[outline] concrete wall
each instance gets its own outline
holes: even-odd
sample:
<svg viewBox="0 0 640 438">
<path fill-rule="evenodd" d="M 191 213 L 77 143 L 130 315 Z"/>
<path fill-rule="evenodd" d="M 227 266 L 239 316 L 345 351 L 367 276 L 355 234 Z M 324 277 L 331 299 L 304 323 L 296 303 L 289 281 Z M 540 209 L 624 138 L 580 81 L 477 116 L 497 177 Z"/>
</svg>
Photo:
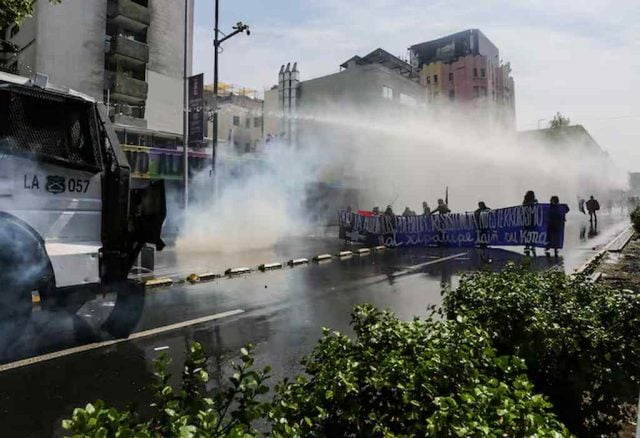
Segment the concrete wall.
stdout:
<svg viewBox="0 0 640 438">
<path fill-rule="evenodd" d="M 149 129 L 173 132 L 182 132 L 183 124 L 183 93 L 184 31 L 184 2 L 173 0 L 151 0 L 149 4 L 151 19 L 147 37 L 150 50 L 150 58 L 147 67 L 147 80 L 149 87 L 145 116 Z M 191 4 L 190 9 L 192 15 L 193 11 L 193 0 L 190 0 Z M 187 20 L 192 23 L 192 16 Z M 192 51 L 189 46 L 188 52 Z"/>
<path fill-rule="evenodd" d="M 37 11 L 37 52 L 36 71 L 49 75 L 51 82 L 72 88 L 90 95 L 101 101 L 103 97 L 104 71 L 104 52 L 106 21 L 106 0 L 66 0 L 57 5 L 52 5 L 46 0 L 38 0 L 36 5 Z"/>
<path fill-rule="evenodd" d="M 301 82 L 298 108 L 302 111 L 318 104 L 327 104 L 348 105 L 355 109 L 368 110 L 379 105 L 386 106 L 390 104 L 402 104 L 401 95 L 409 96 L 415 99 L 418 104 L 425 102 L 426 94 L 424 87 L 378 64 L 357 65 L 353 63 L 346 69 L 339 73 Z M 383 96 L 383 86 L 391 87 L 393 97 L 389 100 Z"/>
<path fill-rule="evenodd" d="M 37 0 L 34 4 L 34 17 L 25 20 L 19 31 L 11 41 L 23 50 L 18 57 L 20 68 L 20 74 L 28 77 L 37 72 L 48 75 L 51 83 L 72 88 L 90 95 L 99 100 L 103 99 L 104 63 L 104 30 L 106 26 L 106 2 L 102 0 L 67 0 L 57 5 L 52 5 L 46 0 Z"/>
</svg>

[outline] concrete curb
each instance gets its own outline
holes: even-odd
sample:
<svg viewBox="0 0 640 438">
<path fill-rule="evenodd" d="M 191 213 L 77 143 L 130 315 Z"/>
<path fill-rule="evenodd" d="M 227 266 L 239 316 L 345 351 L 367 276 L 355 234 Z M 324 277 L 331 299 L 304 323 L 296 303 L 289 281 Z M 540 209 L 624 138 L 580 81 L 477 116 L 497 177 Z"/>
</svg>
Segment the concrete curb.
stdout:
<svg viewBox="0 0 640 438">
<path fill-rule="evenodd" d="M 618 234 L 599 251 L 589 259 L 585 263 L 575 270 L 573 275 L 590 274 L 593 278 L 593 282 L 597 281 L 601 275 L 596 276 L 594 271 L 600 262 L 610 251 L 610 249 L 614 243 L 623 237 L 627 233 L 632 226 L 631 225 Z M 633 235 L 633 231 L 624 244 L 626 245 Z M 610 252 L 619 252 L 616 247 Z"/>
<path fill-rule="evenodd" d="M 245 274 L 251 272 L 251 268 L 247 267 L 240 267 L 238 268 L 230 268 L 225 271 L 225 275 L 229 276 Z"/>
<path fill-rule="evenodd" d="M 153 278 L 155 279 L 146 280 L 144 283 L 145 288 L 149 288 L 166 287 L 172 286 L 174 282 L 171 278 Z"/>
<path fill-rule="evenodd" d="M 374 247 L 373 246 L 373 251 L 378 252 L 383 251 L 387 249 L 387 247 L 383 245 L 378 246 Z"/>
<path fill-rule="evenodd" d="M 297 259 L 293 259 L 289 260 L 287 264 L 290 266 L 296 266 L 309 263 L 309 260 L 306 258 L 299 258 Z"/>
<path fill-rule="evenodd" d="M 208 272 L 206 273 L 198 274 L 194 273 L 190 274 L 186 279 L 187 282 L 191 284 L 195 284 L 197 283 L 209 281 L 223 277 L 222 276 L 222 275 L 218 273 Z"/>
<path fill-rule="evenodd" d="M 353 254 L 353 252 L 351 251 L 341 251 L 337 253 L 336 256 L 340 258 L 352 256 Z"/>
<path fill-rule="evenodd" d="M 270 263 L 268 264 L 262 264 L 257 268 L 261 271 L 264 272 L 268 270 L 282 269 L 283 265 L 282 263 Z"/>
<path fill-rule="evenodd" d="M 368 255 L 371 253 L 371 249 L 369 248 L 361 248 L 356 250 L 356 254 L 361 255 Z"/>
<path fill-rule="evenodd" d="M 321 254 L 314 257 L 313 256 L 313 261 L 319 262 L 320 261 L 328 260 L 332 259 L 332 255 L 328 254 Z"/>
</svg>

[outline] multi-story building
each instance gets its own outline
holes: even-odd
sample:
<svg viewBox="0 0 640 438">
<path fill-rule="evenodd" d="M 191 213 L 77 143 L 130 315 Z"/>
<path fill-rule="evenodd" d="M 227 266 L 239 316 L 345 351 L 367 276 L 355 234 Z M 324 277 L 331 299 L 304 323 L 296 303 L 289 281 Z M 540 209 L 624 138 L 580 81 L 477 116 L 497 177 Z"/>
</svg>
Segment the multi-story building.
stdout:
<svg viewBox="0 0 640 438">
<path fill-rule="evenodd" d="M 263 100 L 256 97 L 257 92 L 243 88 L 234 89 L 227 84 L 219 83 L 217 103 L 218 113 L 218 144 L 231 144 L 236 152 L 254 152 L 258 150 L 263 138 Z M 205 108 L 211 109 L 215 108 L 215 102 L 212 85 L 206 85 L 204 95 Z M 212 129 L 212 123 L 208 121 L 205 135 L 210 138 L 213 134 Z"/>
<path fill-rule="evenodd" d="M 515 95 L 514 84 L 509 63 L 503 63 L 500 59 L 498 48 L 477 28 L 460 32 L 434 40 L 414 45 L 409 48 L 410 62 L 412 66 L 420 71 L 420 81 L 427 88 L 429 101 L 435 105 L 439 103 L 460 103 L 466 106 L 465 110 L 476 109 L 490 120 L 498 121 L 511 128 L 515 128 Z"/>
<path fill-rule="evenodd" d="M 26 19 L 21 26 L 15 25 L 6 30 L 1 39 L 15 47 L 16 52 L 4 57 L 6 67 L 24 76 L 30 76 L 36 72 L 48 75 L 51 82 L 80 91 L 108 104 L 112 120 L 118 125 L 145 128 L 155 131 L 181 132 L 182 126 L 185 14 L 185 2 L 171 0 L 66 0 L 59 4 L 50 4 L 48 0 L 35 0 L 33 17 Z M 190 42 L 192 25 L 193 0 L 189 0 L 190 4 L 187 27 Z M 190 71 L 191 55 L 189 48 L 188 61 Z"/>
<path fill-rule="evenodd" d="M 354 56 L 340 65 L 340 72 L 304 81 L 299 81 L 299 73 L 296 65 L 281 66 L 278 85 L 265 92 L 264 110 L 265 114 L 265 134 L 289 138 L 295 135 L 296 128 L 310 129 L 319 125 L 312 120 L 307 124 L 303 119 L 298 120 L 297 115 L 308 115 L 318 108 L 332 107 L 338 112 L 330 115 L 339 118 L 341 112 L 353 111 L 362 114 L 383 109 L 393 112 L 399 110 L 410 110 L 426 104 L 426 90 L 420 83 L 418 70 L 406 62 L 380 48 L 364 56 Z"/>
</svg>

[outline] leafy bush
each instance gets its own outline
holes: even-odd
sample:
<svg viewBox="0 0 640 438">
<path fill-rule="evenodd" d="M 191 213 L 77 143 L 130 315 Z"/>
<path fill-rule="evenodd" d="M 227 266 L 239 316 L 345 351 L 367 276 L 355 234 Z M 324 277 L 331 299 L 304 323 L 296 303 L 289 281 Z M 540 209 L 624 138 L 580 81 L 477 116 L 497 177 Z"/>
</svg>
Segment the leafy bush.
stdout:
<svg viewBox="0 0 640 438">
<path fill-rule="evenodd" d="M 569 434 L 550 411 L 551 405 L 541 396 L 533 393 L 531 384 L 526 377 L 523 361 L 513 356 L 498 357 L 485 332 L 461 321 L 442 322 L 430 319 L 401 322 L 389 312 L 380 312 L 367 304 L 353 310 L 352 322 L 356 336 L 354 341 L 344 335 L 326 330 L 312 354 L 302 361 L 308 376 L 301 376 L 292 381 L 278 385 L 270 417 L 276 436 L 468 436 L 556 436 Z"/>
<path fill-rule="evenodd" d="M 303 360 L 307 375 L 277 384 L 275 395 L 271 401 L 258 401 L 258 396 L 269 391 L 264 384 L 270 370 L 255 372 L 251 352 L 242 349 L 242 363 L 235 366 L 230 386 L 208 395 L 203 386 L 207 382 L 206 361 L 201 345 L 194 343 L 190 348 L 182 377 L 181 389 L 176 393 L 169 384 L 166 355 L 155 361 L 155 413 L 150 420 L 141 420 L 135 413 L 107 408 L 102 401 L 74 411 L 72 419 L 63 421 L 63 426 L 71 433 L 85 436 L 151 437 L 168 436 L 193 437 L 248 437 L 259 434 L 253 424 L 257 420 L 272 437 L 329 436 L 540 436 L 566 436 L 568 432 L 551 411 L 551 405 L 543 396 L 533 393 L 533 386 L 526 377 L 523 360 L 511 356 L 497 356 L 486 333 L 462 320 L 445 322 L 430 319 L 401 322 L 388 312 L 380 312 L 367 304 L 356 308 L 352 316 L 356 336 L 355 340 L 327 329 L 310 356 Z"/>
<path fill-rule="evenodd" d="M 154 414 L 150 420 L 141 420 L 133 410 L 121 411 L 106 407 L 102 401 L 75 409 L 71 419 L 63 421 L 63 428 L 77 436 L 114 437 L 126 438 L 131 437 L 238 437 L 253 436 L 258 434 L 252 423 L 266 415 L 269 405 L 256 400 L 259 395 L 267 393 L 269 389 L 263 384 L 269 377 L 269 367 L 260 372 L 253 369 L 254 363 L 250 347 L 241 349 L 241 363 L 232 365 L 234 372 L 230 380 L 230 385 L 217 391 L 211 396 L 205 391 L 205 385 L 209 378 L 206 368 L 208 362 L 201 345 L 195 342 L 190 345 L 183 369 L 181 389 L 176 392 L 169 384 L 170 375 L 166 371 L 171 360 L 164 354 L 154 361 Z"/>
<path fill-rule="evenodd" d="M 626 402 L 633 404 L 637 399 L 640 374 L 640 300 L 636 294 L 629 291 L 621 291 L 590 283 L 583 277 L 572 278 L 561 273 L 534 273 L 513 265 L 498 273 L 474 273 L 463 278 L 457 290 L 445 292 L 443 310 L 451 320 L 462 315 L 483 327 L 490 335 L 498 354 L 512 354 L 523 358 L 527 364 L 528 374 L 536 389 L 549 397 L 560 420 L 579 436 L 597 436 L 616 433 L 623 422 L 632 421 Z"/>
<path fill-rule="evenodd" d="M 636 233 L 640 233 L 640 207 L 636 207 L 630 216 Z"/>
</svg>

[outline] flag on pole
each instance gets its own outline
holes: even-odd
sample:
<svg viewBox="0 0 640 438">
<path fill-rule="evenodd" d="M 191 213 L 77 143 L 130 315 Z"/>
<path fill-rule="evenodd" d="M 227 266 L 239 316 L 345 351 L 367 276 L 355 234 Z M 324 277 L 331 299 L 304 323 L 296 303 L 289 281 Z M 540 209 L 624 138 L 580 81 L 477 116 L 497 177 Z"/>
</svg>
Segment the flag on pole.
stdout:
<svg viewBox="0 0 640 438">
<path fill-rule="evenodd" d="M 448 197 L 448 186 L 446 186 L 445 197 L 445 205 L 446 203 L 448 207 L 449 202 Z"/>
</svg>

